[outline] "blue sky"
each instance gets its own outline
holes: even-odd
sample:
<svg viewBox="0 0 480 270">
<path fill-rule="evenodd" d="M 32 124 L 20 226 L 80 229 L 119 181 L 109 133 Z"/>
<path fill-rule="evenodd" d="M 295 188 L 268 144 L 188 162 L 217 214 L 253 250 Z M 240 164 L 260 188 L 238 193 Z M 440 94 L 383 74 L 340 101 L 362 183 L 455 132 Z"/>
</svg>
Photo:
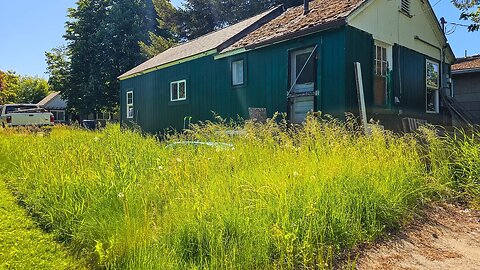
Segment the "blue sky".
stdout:
<svg viewBox="0 0 480 270">
<path fill-rule="evenodd" d="M 0 0 L 0 70 L 13 70 L 22 75 L 36 75 L 47 78 L 45 73 L 46 67 L 44 52 L 65 43 L 62 37 L 65 30 L 67 8 L 75 6 L 75 0 L 50 0 L 46 1 L 32 0 Z M 455 31 L 447 37 L 457 57 L 462 57 L 467 49 L 469 55 L 480 54 L 480 32 L 468 33 L 465 27 L 456 27 Z M 465 24 L 467 22 L 458 20 L 460 13 L 448 0 L 429 0 L 434 7 L 438 18 L 445 17 L 448 22 Z M 173 0 L 173 4 L 178 6 L 182 0 Z M 453 26 L 448 24 L 447 30 L 451 30 Z"/>
</svg>

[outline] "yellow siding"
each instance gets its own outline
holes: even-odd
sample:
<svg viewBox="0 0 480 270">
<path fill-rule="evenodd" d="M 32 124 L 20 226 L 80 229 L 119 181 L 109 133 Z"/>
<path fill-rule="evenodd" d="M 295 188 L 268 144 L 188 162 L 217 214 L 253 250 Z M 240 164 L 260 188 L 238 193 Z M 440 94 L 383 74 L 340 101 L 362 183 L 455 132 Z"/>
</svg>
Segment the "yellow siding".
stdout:
<svg viewBox="0 0 480 270">
<path fill-rule="evenodd" d="M 411 17 L 399 12 L 399 8 L 401 0 L 373 0 L 364 8 L 351 15 L 348 21 L 348 24 L 363 31 L 371 33 L 375 39 L 392 45 L 397 44 L 409 48 L 438 60 L 441 60 L 441 54 L 438 48 L 441 48 L 445 45 L 444 39 L 435 19 L 431 14 L 427 3 L 420 0 L 412 0 L 410 9 Z M 415 39 L 415 36 L 437 47 L 435 48 L 419 40 Z"/>
</svg>

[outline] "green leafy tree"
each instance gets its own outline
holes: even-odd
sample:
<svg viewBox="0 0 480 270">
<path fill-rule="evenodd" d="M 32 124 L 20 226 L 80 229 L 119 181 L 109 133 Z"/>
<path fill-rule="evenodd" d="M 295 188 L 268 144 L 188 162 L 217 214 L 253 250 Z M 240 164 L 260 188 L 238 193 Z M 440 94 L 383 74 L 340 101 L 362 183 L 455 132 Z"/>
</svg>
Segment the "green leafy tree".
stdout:
<svg viewBox="0 0 480 270">
<path fill-rule="evenodd" d="M 97 27 L 102 23 L 106 16 L 106 11 L 109 0 L 96 1 L 92 0 L 78 0 L 76 8 L 72 8 L 68 10 L 68 16 L 71 20 L 67 22 L 67 30 L 64 36 L 69 43 L 68 48 L 71 54 L 70 74 L 68 83 L 69 87 L 61 94 L 68 100 L 69 107 L 76 113 L 81 114 L 87 114 L 91 112 L 95 109 L 97 89 L 100 83 L 97 79 L 99 59 L 99 46 L 100 40 L 97 34 Z"/>
<path fill-rule="evenodd" d="M 478 0 L 452 0 L 453 4 L 462 11 L 462 13 L 460 17 L 460 19 L 466 20 L 470 20 L 472 23 L 469 25 L 468 30 L 472 32 L 474 31 L 478 31 L 480 28 L 480 1 Z"/>
<path fill-rule="evenodd" d="M 158 33 L 150 33 L 150 40 L 148 44 L 142 43 L 141 46 L 142 50 L 148 57 L 152 57 L 174 45 L 177 41 L 186 41 L 194 39 L 198 37 L 253 16 L 274 6 L 282 4 L 289 7 L 301 4 L 304 0 L 186 0 L 181 8 L 175 9 L 168 0 L 153 0 L 158 18 Z"/>
<path fill-rule="evenodd" d="M 3 104 L 14 103 L 16 100 L 17 95 L 15 91 L 19 82 L 19 76 L 12 71 L 8 71 L 6 72 L 0 71 L 0 104 Z"/>
<path fill-rule="evenodd" d="M 47 67 L 47 74 L 49 74 L 49 78 L 48 82 L 52 90 L 57 91 L 64 92 L 66 88 L 67 90 L 70 71 L 70 59 L 67 48 L 64 46 L 59 46 L 61 47 L 54 48 L 49 52 L 45 52 Z"/>
<path fill-rule="evenodd" d="M 113 112 L 117 106 L 119 98 L 118 91 L 119 86 L 117 77 L 146 59 L 140 51 L 139 41 L 147 41 L 149 31 L 155 28 L 155 14 L 151 0 L 78 0 L 76 8 L 69 9 L 68 15 L 70 19 L 67 23 L 67 30 L 64 36 L 68 42 L 68 51 L 70 55 L 70 74 L 68 82 L 68 86 L 62 94 L 68 101 L 69 107 L 75 112 L 83 115 L 99 111 Z"/>
<path fill-rule="evenodd" d="M 145 42 L 141 41 L 139 44 L 142 53 L 148 58 L 153 57 L 171 47 L 177 43 L 178 39 L 178 19 L 179 13 L 168 0 L 153 0 L 154 9 L 155 9 L 157 17 L 156 19 L 157 23 L 157 29 L 149 32 L 149 41 Z"/>
<path fill-rule="evenodd" d="M 15 98 L 16 103 L 31 103 L 36 104 L 49 94 L 50 88 L 48 82 L 44 79 L 39 77 L 25 76 L 20 76 L 19 79 L 18 84 L 13 88 L 16 93 L 16 100 Z"/>
<path fill-rule="evenodd" d="M 206 34 L 210 32 L 238 22 L 247 18 L 251 17 L 272 7 L 282 4 L 287 7 L 295 6 L 303 3 L 303 0 L 186 0 L 183 8 L 179 10 L 178 22 L 177 22 L 181 39 L 192 39 Z"/>
</svg>

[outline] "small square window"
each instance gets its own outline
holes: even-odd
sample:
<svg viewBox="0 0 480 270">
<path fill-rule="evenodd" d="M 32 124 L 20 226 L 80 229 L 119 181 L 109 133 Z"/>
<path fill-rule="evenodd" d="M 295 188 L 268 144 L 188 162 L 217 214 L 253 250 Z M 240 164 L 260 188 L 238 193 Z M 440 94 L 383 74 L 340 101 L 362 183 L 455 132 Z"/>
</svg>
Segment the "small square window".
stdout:
<svg viewBox="0 0 480 270">
<path fill-rule="evenodd" d="M 179 81 L 171 82 L 170 87 L 171 102 L 172 101 L 177 101 L 186 100 L 186 90 L 187 92 L 186 80 L 183 80 Z"/>
<path fill-rule="evenodd" d="M 232 85 L 234 86 L 243 85 L 244 83 L 244 61 L 242 60 L 239 60 L 232 62 Z"/>
</svg>

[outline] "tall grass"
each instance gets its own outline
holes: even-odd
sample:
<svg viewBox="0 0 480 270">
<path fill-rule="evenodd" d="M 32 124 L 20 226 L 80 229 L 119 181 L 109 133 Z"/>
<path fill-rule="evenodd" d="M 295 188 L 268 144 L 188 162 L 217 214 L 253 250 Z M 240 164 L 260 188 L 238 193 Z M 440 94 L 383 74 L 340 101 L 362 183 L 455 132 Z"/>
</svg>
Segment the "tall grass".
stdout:
<svg viewBox="0 0 480 270">
<path fill-rule="evenodd" d="M 436 177 L 447 180 L 447 185 L 445 186 L 451 194 L 453 199 L 465 203 L 469 203 L 472 207 L 480 209 L 480 131 L 479 127 L 471 127 L 464 129 L 457 129 L 452 133 L 442 138 L 435 135 L 432 130 L 424 129 L 424 137 L 426 140 L 426 144 L 428 156 L 428 161 L 432 168 L 431 170 Z"/>
<path fill-rule="evenodd" d="M 398 136 L 388 132 L 375 131 L 369 138 L 359 134 L 349 125 L 309 118 L 303 128 L 290 127 L 283 121 L 271 121 L 263 125 L 248 122 L 241 126 L 209 123 L 186 134 L 176 134 L 159 143 L 156 138 L 111 126 L 102 131 L 92 132 L 66 128 L 54 129 L 50 136 L 43 137 L 0 131 L 0 176 L 38 219 L 42 225 L 79 256 L 89 258 L 90 266 L 111 269 L 307 269 L 330 268 L 341 253 L 361 243 L 372 241 L 384 233 L 396 229 L 410 219 L 417 207 L 439 195 L 445 196 L 454 182 L 451 171 L 478 179 L 478 172 L 454 170 L 442 151 L 444 142 L 431 134 L 422 136 L 436 144 L 432 149 L 420 147 L 418 138 L 411 135 Z M 455 155 L 462 158 L 459 166 L 478 166 L 478 152 L 469 149 L 467 140 L 458 143 L 470 150 L 457 146 Z M 232 145 L 203 146 L 190 144 L 166 146 L 175 141 L 224 142 Z"/>
</svg>

